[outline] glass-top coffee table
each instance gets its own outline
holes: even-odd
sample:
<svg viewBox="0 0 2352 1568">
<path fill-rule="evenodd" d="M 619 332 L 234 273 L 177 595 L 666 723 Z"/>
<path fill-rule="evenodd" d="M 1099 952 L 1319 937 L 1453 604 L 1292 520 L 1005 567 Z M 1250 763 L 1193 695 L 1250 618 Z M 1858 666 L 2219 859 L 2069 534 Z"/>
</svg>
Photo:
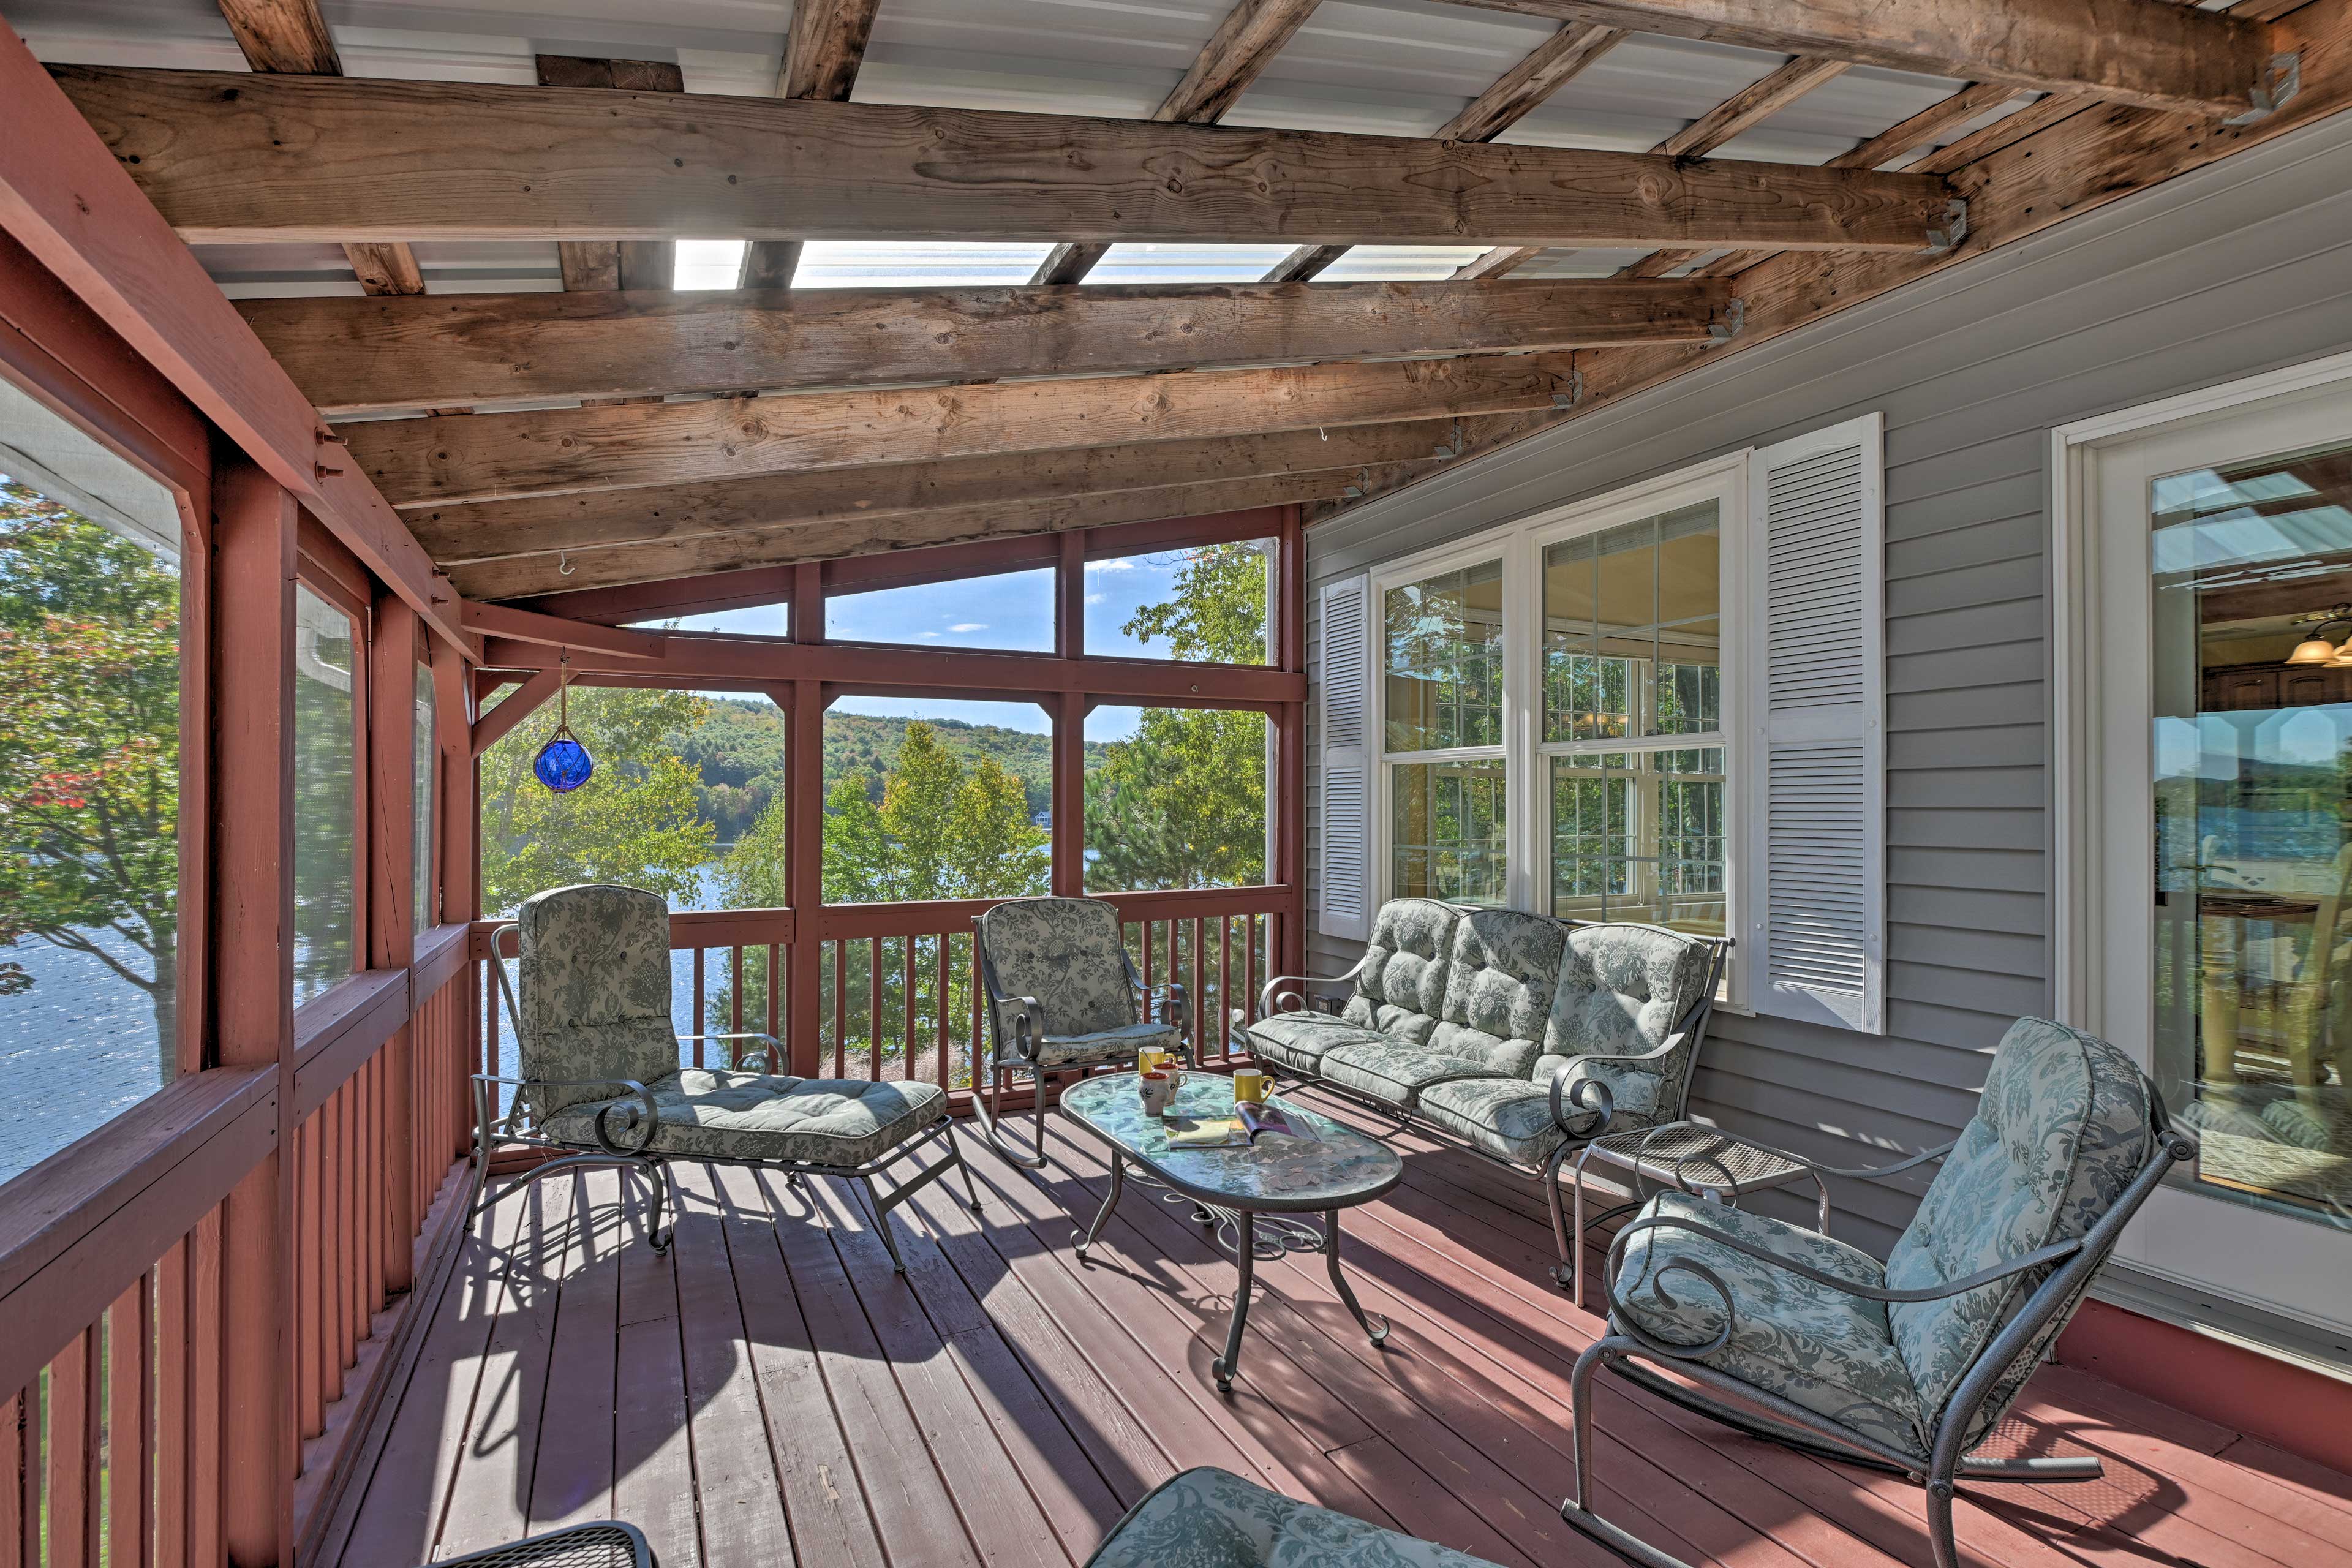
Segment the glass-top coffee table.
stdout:
<svg viewBox="0 0 2352 1568">
<path fill-rule="evenodd" d="M 1058 1105 L 1064 1115 L 1109 1145 L 1112 1178 L 1104 1203 L 1076 1248 L 1081 1258 L 1103 1229 L 1124 1188 L 1126 1164 L 1136 1164 L 1139 1182 L 1162 1187 L 1192 1205 L 1195 1217 L 1216 1226 L 1221 1242 L 1235 1258 L 1240 1276 L 1224 1352 L 1212 1366 L 1220 1390 L 1230 1392 L 1246 1321 L 1255 1261 L 1299 1250 L 1323 1253 L 1336 1291 L 1376 1346 L 1389 1331 L 1368 1318 L 1341 1271 L 1339 1210 L 1372 1201 L 1398 1184 L 1402 1169 L 1399 1155 L 1375 1140 L 1277 1096 L 1272 1100 L 1319 1135 L 1312 1140 L 1268 1132 L 1250 1146 L 1171 1150 L 1166 1123 L 1145 1111 L 1134 1073 L 1088 1078 L 1064 1092 Z M 1179 1090 L 1172 1117 L 1229 1117 L 1234 1104 L 1231 1079 L 1194 1070 Z"/>
</svg>

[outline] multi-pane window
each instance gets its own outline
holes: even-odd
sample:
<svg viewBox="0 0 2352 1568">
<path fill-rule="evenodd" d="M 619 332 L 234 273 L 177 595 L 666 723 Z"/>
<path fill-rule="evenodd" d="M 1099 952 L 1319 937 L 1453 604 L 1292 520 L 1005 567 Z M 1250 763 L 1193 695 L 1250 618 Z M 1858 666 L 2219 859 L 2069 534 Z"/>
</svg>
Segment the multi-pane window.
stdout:
<svg viewBox="0 0 2352 1568">
<path fill-rule="evenodd" d="M 181 520 L 173 494 L 0 378 L 0 1068 L 9 1086 L 9 1113 L 0 1117 L 0 1182 L 15 1176 L 153 1093 L 179 1074 L 186 1030 L 180 1016 L 182 828 L 201 839 L 205 824 L 181 819 L 183 666 Z"/>
<path fill-rule="evenodd" d="M 1701 932 L 1724 930 L 1725 765 L 1723 746 L 1718 507 L 1712 500 L 1554 543 L 1543 552 L 1542 750 L 1548 761 L 1549 909 L 1559 916 L 1655 921 Z"/>
<path fill-rule="evenodd" d="M 304 584 L 296 585 L 294 713 L 294 999 L 298 1005 L 352 973 L 355 964 L 357 841 L 355 836 L 357 733 L 356 672 L 361 644 L 352 616 Z"/>
<path fill-rule="evenodd" d="M 1432 897 L 1469 903 L 1502 904 L 1508 895 L 1503 710 L 1505 654 L 1502 565 L 1491 560 L 1391 587 L 1382 596 L 1381 641 L 1384 747 L 1389 811 L 1391 895 Z"/>
</svg>

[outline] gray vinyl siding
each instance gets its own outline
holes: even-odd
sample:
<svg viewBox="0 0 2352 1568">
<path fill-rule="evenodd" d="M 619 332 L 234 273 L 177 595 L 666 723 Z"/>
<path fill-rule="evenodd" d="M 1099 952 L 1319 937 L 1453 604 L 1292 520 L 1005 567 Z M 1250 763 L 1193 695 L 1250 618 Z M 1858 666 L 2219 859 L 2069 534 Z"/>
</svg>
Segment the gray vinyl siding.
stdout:
<svg viewBox="0 0 2352 1568">
<path fill-rule="evenodd" d="M 1884 1037 L 1719 1013 L 1693 1089 L 1696 1113 L 1840 1165 L 1871 1164 L 1947 1140 L 1971 1114 L 1990 1051 L 2014 1016 L 2052 1007 L 2050 427 L 2352 347 L 2352 116 L 2339 116 L 1781 338 L 1317 526 L 1307 536 L 1312 584 L 1745 447 L 1780 441 L 1875 409 L 1885 416 L 1887 1031 Z M 1910 1214 L 1923 1182 L 1837 1187 L 1838 1234 L 1882 1253 Z M 1309 934 L 1319 973 L 1352 963 L 1354 944 Z M 1310 888 L 1319 870 L 1319 823 L 1309 814 Z"/>
</svg>

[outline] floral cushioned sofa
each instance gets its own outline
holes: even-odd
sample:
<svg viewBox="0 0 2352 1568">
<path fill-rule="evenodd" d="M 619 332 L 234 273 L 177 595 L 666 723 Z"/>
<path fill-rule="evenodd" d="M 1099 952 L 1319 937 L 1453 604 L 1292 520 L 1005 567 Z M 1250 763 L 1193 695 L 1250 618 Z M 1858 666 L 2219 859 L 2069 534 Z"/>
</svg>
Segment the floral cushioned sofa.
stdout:
<svg viewBox="0 0 2352 1568">
<path fill-rule="evenodd" d="M 1677 1121 L 1729 942 L 1641 924 L 1576 924 L 1517 910 L 1465 908 L 1418 898 L 1382 904 L 1363 958 L 1349 973 L 1327 981 L 1279 976 L 1265 986 L 1257 1020 L 1247 1028 L 1253 1053 L 1275 1073 L 1328 1084 L 1359 1100 L 1434 1129 L 1497 1161 L 1543 1174 L 1564 1262 L 1570 1256 L 1558 1202 L 1558 1166 L 1570 1151 L 1601 1133 Z M 1338 1013 L 1311 1010 L 1311 992 L 1345 988 Z"/>
</svg>

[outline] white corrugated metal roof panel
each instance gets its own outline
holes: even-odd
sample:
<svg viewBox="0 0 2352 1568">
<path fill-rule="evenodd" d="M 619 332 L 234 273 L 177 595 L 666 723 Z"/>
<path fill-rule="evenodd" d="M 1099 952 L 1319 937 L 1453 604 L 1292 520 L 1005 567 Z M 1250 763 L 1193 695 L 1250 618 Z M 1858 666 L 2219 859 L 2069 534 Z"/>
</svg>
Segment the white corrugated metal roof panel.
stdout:
<svg viewBox="0 0 2352 1568">
<path fill-rule="evenodd" d="M 1232 0 L 884 0 L 855 95 L 859 100 L 1142 119 L 1182 76 Z M 772 90 L 792 6 L 782 0 L 512 0 L 467 6 L 438 0 L 327 0 L 322 7 L 350 75 L 530 84 L 536 52 L 677 60 L 690 92 L 758 95 Z M 1230 124 L 1413 136 L 1432 134 L 1550 34 L 1549 21 L 1428 0 L 1326 0 L 1226 117 Z M 1503 137 L 1511 142 L 1646 150 L 1783 62 L 1773 52 L 1642 35 L 1622 43 Z M 244 62 L 213 0 L 0 0 L 0 13 L 47 61 L 237 70 Z M 1958 89 L 1960 82 L 1855 67 L 1720 150 L 1719 156 L 1818 163 Z M 1024 281 L 1042 246 L 903 247 L 811 245 L 800 279 L 806 285 Z M 347 291 L 352 275 L 333 246 L 205 247 L 206 265 L 235 295 Z M 431 291 L 560 287 L 552 246 L 464 243 L 416 247 Z M 1100 281 L 1256 277 L 1284 247 L 1117 246 L 1093 276 Z M 1354 252 L 1328 278 L 1442 277 L 1469 251 L 1381 246 Z M 1524 270 L 1528 276 L 1598 276 L 1638 253 L 1580 251 L 1548 255 Z M 717 248 L 687 256 L 688 271 L 719 276 Z"/>
</svg>

